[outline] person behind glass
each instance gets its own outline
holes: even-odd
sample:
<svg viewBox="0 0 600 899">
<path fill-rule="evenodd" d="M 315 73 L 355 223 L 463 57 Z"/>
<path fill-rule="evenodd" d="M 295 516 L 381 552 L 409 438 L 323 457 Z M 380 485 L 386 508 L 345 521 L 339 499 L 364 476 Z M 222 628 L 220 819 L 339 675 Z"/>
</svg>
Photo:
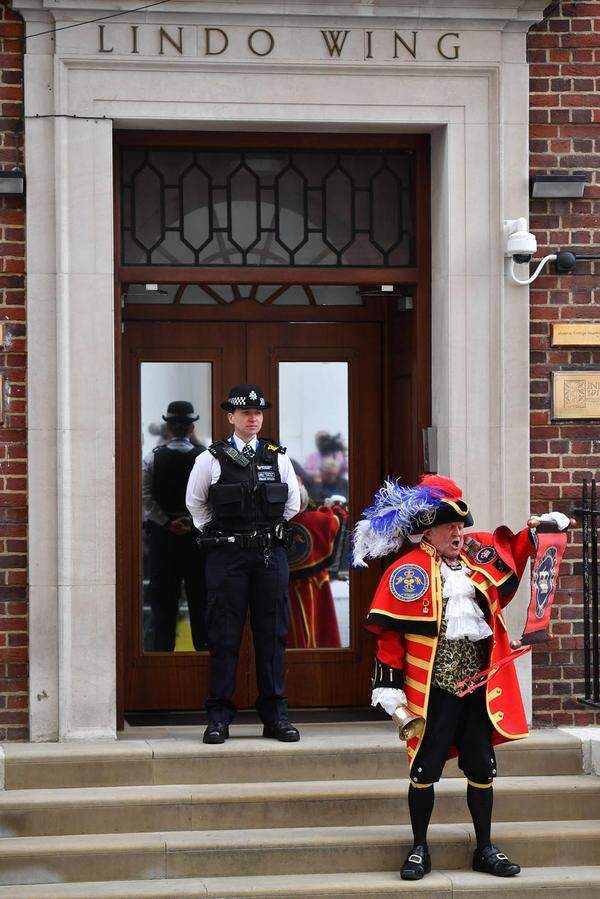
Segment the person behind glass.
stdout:
<svg viewBox="0 0 600 899">
<path fill-rule="evenodd" d="M 163 417 L 166 442 L 156 447 L 143 459 L 142 492 L 144 527 L 148 542 L 149 583 L 147 596 L 151 610 L 151 627 L 145 641 L 145 649 L 149 651 L 174 651 L 176 641 L 176 629 L 182 582 L 185 586 L 193 645 L 197 651 L 206 649 L 204 618 L 205 595 L 202 553 L 196 543 L 197 534 L 185 503 L 187 481 L 197 456 L 206 449 L 203 445 L 193 443 L 194 422 L 198 420 L 192 404 L 186 401 L 172 401 Z"/>
<path fill-rule="evenodd" d="M 263 736 L 293 743 L 299 739 L 299 732 L 289 721 L 284 679 L 284 654 L 289 622 L 288 589 L 289 568 L 284 541 L 284 524 L 300 510 L 300 499 L 296 475 L 284 448 L 271 440 L 257 438 L 263 423 L 263 410 L 271 407 L 258 385 L 242 384 L 233 387 L 221 407 L 226 411 L 233 433 L 228 440 L 218 441 L 197 458 L 188 482 L 186 502 L 206 549 L 207 614 L 206 621 L 210 655 L 209 696 L 206 701 L 208 724 L 202 740 L 206 743 L 222 743 L 229 737 L 229 725 L 236 711 L 233 701 L 239 652 L 248 607 L 255 650 L 258 693 L 256 708 L 263 723 Z"/>
</svg>

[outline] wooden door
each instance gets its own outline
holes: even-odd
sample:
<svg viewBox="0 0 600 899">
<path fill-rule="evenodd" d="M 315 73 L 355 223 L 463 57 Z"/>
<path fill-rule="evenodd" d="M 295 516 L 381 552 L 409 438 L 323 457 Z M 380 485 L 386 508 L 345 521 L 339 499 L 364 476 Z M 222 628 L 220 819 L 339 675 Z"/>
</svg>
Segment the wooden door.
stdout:
<svg viewBox="0 0 600 899">
<path fill-rule="evenodd" d="M 180 607 L 174 651 L 155 651 L 152 630 L 152 613 L 148 596 L 151 579 L 147 525 L 142 521 L 142 461 L 161 440 L 162 415 L 171 400 L 191 400 L 200 417 L 194 429 L 203 445 L 222 436 L 223 413 L 219 406 L 230 385 L 245 380 L 245 334 L 243 325 L 231 323 L 128 322 L 123 336 L 122 353 L 121 493 L 118 550 L 122 649 L 125 710 L 180 710 L 201 708 L 207 692 L 208 655 L 206 651 L 195 652 L 191 642 L 189 621 Z M 242 709 L 250 704 L 248 674 L 248 644 L 245 640 L 240 659 L 240 673 L 235 701 Z"/>
<path fill-rule="evenodd" d="M 348 528 L 370 502 L 381 477 L 383 464 L 382 417 L 382 326 L 377 323 L 276 323 L 252 324 L 247 327 L 248 380 L 261 384 L 274 405 L 266 414 L 263 432 L 283 442 L 298 471 L 306 468 L 308 481 L 318 478 L 315 435 L 325 431 L 334 441 L 339 433 L 343 449 L 321 455 L 322 478 L 337 476 L 329 492 L 325 483 L 312 484 L 318 506 L 319 489 L 347 498 Z M 286 656 L 286 682 L 290 707 L 362 705 L 368 701 L 373 654 L 372 641 L 363 629 L 366 612 L 377 583 L 378 573 L 374 568 L 353 571 L 346 558 L 342 563 L 344 581 L 340 571 L 331 571 L 328 584 L 323 571 L 309 584 L 290 581 L 290 600 L 293 616 L 295 604 L 304 603 L 308 591 L 314 590 L 317 624 L 308 648 L 288 648 Z M 319 639 L 318 616 L 324 614 L 323 604 L 331 603 L 331 594 L 335 598 L 330 613 L 337 620 L 339 640 L 332 636 L 328 621 Z M 296 617 L 301 628 L 308 612 Z"/>
<path fill-rule="evenodd" d="M 336 491 L 349 513 L 347 528 L 369 502 L 381 478 L 384 454 L 381 433 L 382 411 L 382 324 L 373 322 L 277 323 L 127 322 L 123 339 L 121 490 L 121 515 L 119 523 L 119 574 L 125 711 L 201 709 L 207 690 L 208 652 L 193 650 L 188 622 L 180 610 L 174 651 L 157 651 L 152 641 L 152 617 L 148 599 L 148 556 L 142 509 L 142 462 L 160 438 L 161 416 L 170 400 L 192 400 L 200 417 L 195 429 L 202 444 L 226 435 L 228 425 L 220 404 L 232 384 L 247 381 L 261 384 L 274 406 L 266 413 L 263 434 L 289 445 L 290 456 L 303 474 L 316 455 L 315 436 L 323 430 L 339 436 L 341 449 L 324 454 L 324 466 L 333 465 L 337 479 L 333 486 L 316 476 L 304 478 L 318 492 Z M 377 579 L 376 570 L 352 571 L 340 555 L 327 585 L 320 576 L 321 601 L 330 602 L 329 616 L 340 637 L 315 640 L 309 648 L 288 648 L 286 655 L 287 691 L 291 707 L 359 705 L 368 701 L 372 648 L 362 626 Z M 255 699 L 254 659 L 247 630 L 241 650 L 235 703 L 240 708 L 252 707 Z"/>
</svg>

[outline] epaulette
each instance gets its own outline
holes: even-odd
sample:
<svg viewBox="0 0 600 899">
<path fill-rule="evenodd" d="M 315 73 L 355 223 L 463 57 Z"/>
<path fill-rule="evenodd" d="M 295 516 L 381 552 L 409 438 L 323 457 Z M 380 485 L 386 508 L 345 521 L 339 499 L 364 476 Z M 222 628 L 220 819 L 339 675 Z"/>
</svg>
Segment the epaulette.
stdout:
<svg viewBox="0 0 600 899">
<path fill-rule="evenodd" d="M 281 453 L 279 454 L 284 454 L 287 452 L 287 448 L 282 446 L 278 444 L 274 441 L 269 438 L 261 438 L 261 442 L 265 444 L 267 449 L 271 451 Z"/>
</svg>

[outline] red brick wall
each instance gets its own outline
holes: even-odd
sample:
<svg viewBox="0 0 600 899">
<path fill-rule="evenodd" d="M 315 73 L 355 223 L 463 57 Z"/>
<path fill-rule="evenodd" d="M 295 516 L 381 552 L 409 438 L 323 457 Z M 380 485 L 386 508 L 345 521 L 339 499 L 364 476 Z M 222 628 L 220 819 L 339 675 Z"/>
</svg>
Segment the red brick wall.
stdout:
<svg viewBox="0 0 600 899">
<path fill-rule="evenodd" d="M 25 320 L 24 200 L 21 196 L 0 196 L 0 321 L 3 326 L 3 340 L 0 344 L 0 373 L 4 381 L 2 393 L 4 410 L 3 421 L 0 427 L 0 739 L 25 739 L 28 735 L 27 601 L 26 406 L 25 389 L 26 363 Z M 5 0 L 0 1 L 0 168 L 10 169 L 14 167 L 16 141 L 22 158 L 23 22 Z"/>
<path fill-rule="evenodd" d="M 530 172 L 585 174 L 588 182 L 582 200 L 531 200 L 530 225 L 538 240 L 539 256 L 560 248 L 600 253 L 600 0 L 561 2 L 547 7 L 545 20 L 528 33 L 528 57 L 530 65 Z M 550 411 L 551 397 L 550 372 L 571 366 L 600 368 L 600 350 L 550 348 L 552 321 L 600 320 L 600 264 L 578 263 L 574 275 L 558 277 L 551 268 L 531 286 L 531 508 L 538 512 L 554 509 L 568 512 L 578 504 L 582 479 L 600 475 L 600 425 L 596 422 L 553 424 Z M 581 530 L 572 532 L 554 612 L 551 643 L 534 651 L 534 721 L 546 725 L 600 723 L 600 714 L 576 702 L 583 691 L 583 635 L 581 576 Z"/>
</svg>

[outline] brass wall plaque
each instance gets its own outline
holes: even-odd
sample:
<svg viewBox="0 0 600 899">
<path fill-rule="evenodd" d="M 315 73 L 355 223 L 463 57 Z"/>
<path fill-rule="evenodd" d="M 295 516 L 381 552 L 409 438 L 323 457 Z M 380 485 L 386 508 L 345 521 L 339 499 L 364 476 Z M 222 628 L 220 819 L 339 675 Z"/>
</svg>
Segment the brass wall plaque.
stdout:
<svg viewBox="0 0 600 899">
<path fill-rule="evenodd" d="M 600 419 L 600 371 L 560 371 L 553 373 L 553 419 Z"/>
<path fill-rule="evenodd" d="M 600 346 L 600 322 L 571 322 L 567 323 L 563 322 L 557 323 L 552 323 L 552 346 Z"/>
</svg>

